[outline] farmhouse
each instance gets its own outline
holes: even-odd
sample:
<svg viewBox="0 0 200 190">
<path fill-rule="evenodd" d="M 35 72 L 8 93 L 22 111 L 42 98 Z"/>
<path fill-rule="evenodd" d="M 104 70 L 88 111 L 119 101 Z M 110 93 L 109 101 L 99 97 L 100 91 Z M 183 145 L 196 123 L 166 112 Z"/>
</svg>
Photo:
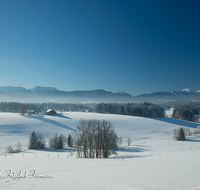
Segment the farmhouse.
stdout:
<svg viewBox="0 0 200 190">
<path fill-rule="evenodd" d="M 51 109 L 45 109 L 47 110 L 41 109 L 41 114 L 46 115 L 52 115 L 50 116 L 55 115 L 57 115 L 57 112 L 55 110 Z"/>
<path fill-rule="evenodd" d="M 49 109 L 48 108 L 46 115 L 50 115 L 53 116 L 57 115 L 57 112 L 55 110 Z"/>
</svg>

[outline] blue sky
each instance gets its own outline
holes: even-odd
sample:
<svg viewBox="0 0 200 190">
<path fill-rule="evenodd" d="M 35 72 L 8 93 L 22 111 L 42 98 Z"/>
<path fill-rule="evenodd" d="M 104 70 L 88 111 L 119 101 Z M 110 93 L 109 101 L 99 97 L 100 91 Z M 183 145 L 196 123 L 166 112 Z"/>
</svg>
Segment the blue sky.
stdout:
<svg viewBox="0 0 200 190">
<path fill-rule="evenodd" d="M 73 90 L 87 90 L 102 89 L 113 92 L 124 91 L 133 95 L 158 91 L 179 90 L 186 88 L 193 90 L 200 89 L 199 79 L 200 67 L 200 27 L 199 23 L 200 13 L 200 0 L 162 0 L 143 0 L 139 1 L 133 0 L 35 0 L 0 0 L 0 86 L 21 86 L 27 88 L 31 88 L 35 86 L 50 86 L 55 87 L 60 90 L 72 91 Z"/>
</svg>

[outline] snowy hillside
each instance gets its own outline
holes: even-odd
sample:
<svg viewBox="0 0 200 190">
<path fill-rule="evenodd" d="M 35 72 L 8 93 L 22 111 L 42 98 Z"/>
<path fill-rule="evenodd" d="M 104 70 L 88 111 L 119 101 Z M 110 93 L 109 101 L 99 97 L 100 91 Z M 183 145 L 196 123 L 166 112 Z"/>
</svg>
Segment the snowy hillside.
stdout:
<svg viewBox="0 0 200 190">
<path fill-rule="evenodd" d="M 0 113 L 0 151 L 1 173 L 4 177 L 1 178 L 0 188 L 11 189 L 55 189 L 60 183 L 60 189 L 130 189 L 200 189 L 198 178 L 200 167 L 199 161 L 200 157 L 200 135 L 190 137 L 185 141 L 180 142 L 171 140 L 172 130 L 181 126 L 188 127 L 192 130 L 200 123 L 187 122 L 167 117 L 154 119 L 150 118 L 105 114 L 73 112 L 67 112 L 60 116 L 35 116 L 27 117 L 12 113 Z M 104 119 L 113 122 L 117 135 L 123 137 L 123 145 L 118 151 L 118 156 L 113 156 L 108 159 L 77 159 L 74 155 L 70 157 L 71 148 L 66 148 L 61 151 L 37 150 L 28 151 L 26 148 L 29 136 L 33 130 L 42 134 L 47 140 L 56 133 L 67 136 L 74 131 L 81 118 L 84 119 L 96 119 L 100 120 Z M 21 142 L 24 150 L 22 153 L 15 153 L 6 155 L 6 159 L 4 153 L 6 145 L 16 146 L 17 142 Z M 12 169 L 14 173 L 27 171 L 30 178 L 9 178 L 6 169 Z M 55 176 L 52 178 L 42 179 L 32 178 L 30 170 L 37 169 L 37 175 Z M 127 146 L 126 140 L 129 136 L 132 140 L 131 146 Z"/>
</svg>

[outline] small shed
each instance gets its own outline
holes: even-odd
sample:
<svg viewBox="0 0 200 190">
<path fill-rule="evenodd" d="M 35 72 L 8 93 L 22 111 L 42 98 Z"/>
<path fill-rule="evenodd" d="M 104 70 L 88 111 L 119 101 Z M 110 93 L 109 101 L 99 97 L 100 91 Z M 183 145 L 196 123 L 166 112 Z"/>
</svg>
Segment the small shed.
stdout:
<svg viewBox="0 0 200 190">
<path fill-rule="evenodd" d="M 79 109 L 79 112 L 89 112 L 89 110 L 85 109 Z"/>
</svg>

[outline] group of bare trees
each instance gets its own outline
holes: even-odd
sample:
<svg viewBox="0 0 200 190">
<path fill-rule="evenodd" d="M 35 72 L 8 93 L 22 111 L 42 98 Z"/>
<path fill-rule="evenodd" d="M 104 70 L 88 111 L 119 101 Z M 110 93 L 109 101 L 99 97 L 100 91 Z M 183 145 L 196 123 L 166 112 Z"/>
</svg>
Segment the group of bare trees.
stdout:
<svg viewBox="0 0 200 190">
<path fill-rule="evenodd" d="M 58 136 L 57 132 L 54 136 L 55 137 L 52 137 L 49 141 L 49 147 L 52 151 L 53 150 L 63 149 L 67 142 L 67 138 L 63 135 L 62 134 Z"/>
<path fill-rule="evenodd" d="M 20 142 L 18 142 L 15 149 L 13 149 L 9 144 L 6 148 L 5 153 L 10 153 L 17 152 L 21 152 L 22 151 L 22 147 Z"/>
<path fill-rule="evenodd" d="M 117 135 L 114 130 L 112 123 L 108 121 L 102 120 L 103 121 L 97 120 L 80 120 L 79 124 L 77 127 L 77 131 L 74 133 L 75 137 L 75 142 L 77 154 L 78 157 L 91 158 L 99 157 L 102 156 L 103 158 L 107 158 L 112 154 L 116 154 L 118 139 Z"/>
<path fill-rule="evenodd" d="M 192 134 L 192 133 L 189 128 L 183 127 L 178 128 L 180 129 L 174 129 L 172 134 L 172 138 L 175 140 L 180 141 L 185 140 L 186 136 L 191 136 Z M 194 131 L 193 134 L 195 134 Z"/>
</svg>

